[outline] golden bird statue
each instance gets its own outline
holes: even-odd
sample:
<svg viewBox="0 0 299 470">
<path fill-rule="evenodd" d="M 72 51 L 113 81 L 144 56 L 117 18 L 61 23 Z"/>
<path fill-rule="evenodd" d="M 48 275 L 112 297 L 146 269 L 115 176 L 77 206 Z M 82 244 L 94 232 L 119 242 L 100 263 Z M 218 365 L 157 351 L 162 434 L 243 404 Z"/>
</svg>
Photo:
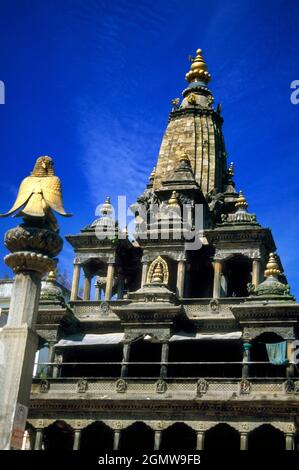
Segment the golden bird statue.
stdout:
<svg viewBox="0 0 299 470">
<path fill-rule="evenodd" d="M 0 215 L 2 217 L 6 217 L 17 211 L 20 211 L 14 216 L 22 216 L 25 218 L 44 218 L 53 230 L 57 231 L 58 227 L 56 219 L 51 209 L 63 216 L 68 217 L 73 214 L 67 214 L 63 206 L 61 182 L 59 178 L 54 173 L 54 164 L 52 158 L 48 156 L 42 156 L 37 159 L 33 170 L 30 176 L 26 177 L 21 183 L 16 200 L 11 209 L 6 213 Z"/>
</svg>

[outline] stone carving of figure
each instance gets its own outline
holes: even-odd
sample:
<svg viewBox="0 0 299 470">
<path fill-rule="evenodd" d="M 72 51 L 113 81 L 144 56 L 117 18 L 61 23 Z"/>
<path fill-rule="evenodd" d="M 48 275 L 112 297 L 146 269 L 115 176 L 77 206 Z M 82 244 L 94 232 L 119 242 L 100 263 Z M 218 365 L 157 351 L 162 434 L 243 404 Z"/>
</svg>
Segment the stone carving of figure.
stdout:
<svg viewBox="0 0 299 470">
<path fill-rule="evenodd" d="M 86 392 L 88 388 L 88 384 L 87 380 L 83 379 L 82 379 L 78 381 L 77 386 L 78 393 L 84 393 Z"/>
<path fill-rule="evenodd" d="M 159 379 L 156 384 L 156 392 L 162 394 L 166 392 L 167 390 L 167 384 L 164 380 L 160 379 Z"/>
<path fill-rule="evenodd" d="M 125 380 L 123 379 L 119 379 L 118 381 L 117 379 L 116 385 L 116 389 L 117 393 L 125 393 L 127 389 L 127 384 Z"/>
<path fill-rule="evenodd" d="M 207 393 L 208 387 L 208 383 L 205 378 L 204 380 L 203 378 L 201 379 L 199 379 L 197 383 L 197 394 L 200 395 Z"/>
</svg>

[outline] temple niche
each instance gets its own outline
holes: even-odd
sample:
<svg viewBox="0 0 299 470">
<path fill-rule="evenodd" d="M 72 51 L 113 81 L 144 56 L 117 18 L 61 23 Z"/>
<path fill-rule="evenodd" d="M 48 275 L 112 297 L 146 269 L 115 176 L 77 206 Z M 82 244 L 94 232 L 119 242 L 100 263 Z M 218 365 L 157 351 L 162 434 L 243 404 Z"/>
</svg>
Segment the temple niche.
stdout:
<svg viewBox="0 0 299 470">
<path fill-rule="evenodd" d="M 221 106 L 216 106 L 209 86 L 211 75 L 199 48 L 186 75 L 187 84 L 180 99 L 174 99 L 156 163 L 143 192 L 132 207 L 136 220 L 134 238 L 118 231 L 118 221 L 113 219 L 110 198 L 106 199 L 96 220 L 90 222 L 77 233 L 65 237 L 74 250 L 72 286 L 67 299 L 52 276 L 43 286 L 38 319 L 38 332 L 46 349 L 38 356 L 31 391 L 31 405 L 28 419 L 26 448 L 51 450 L 84 449 L 103 451 L 109 449 L 130 450 L 137 444 L 140 450 L 184 450 L 228 448 L 232 450 L 269 449 L 272 441 L 278 448 L 291 450 L 298 446 L 299 375 L 294 356 L 294 342 L 298 337 L 299 306 L 290 291 L 271 231 L 260 224 L 234 179 L 234 165 L 227 162 L 223 132 Z"/>
</svg>

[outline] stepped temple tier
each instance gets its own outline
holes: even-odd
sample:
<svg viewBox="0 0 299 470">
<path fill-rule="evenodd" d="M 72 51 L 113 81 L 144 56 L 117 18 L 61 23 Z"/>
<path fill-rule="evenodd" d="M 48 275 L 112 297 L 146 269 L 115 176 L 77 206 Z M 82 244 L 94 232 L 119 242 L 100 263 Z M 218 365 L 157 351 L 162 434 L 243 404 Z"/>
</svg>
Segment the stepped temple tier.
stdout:
<svg viewBox="0 0 299 470">
<path fill-rule="evenodd" d="M 246 197 L 234 180 L 234 164 L 227 162 L 222 126 L 221 105 L 214 106 L 214 97 L 210 88 L 211 74 L 199 48 L 186 75 L 187 84 L 180 99 L 174 99 L 157 161 L 143 192 L 132 207 L 136 220 L 134 238 L 118 230 L 118 221 L 113 219 L 110 198 L 106 199 L 97 218 L 77 233 L 65 237 L 74 250 L 73 278 L 70 292 L 63 290 L 52 271 L 43 282 L 36 327 L 39 338 L 24 445 L 28 449 L 62 450 L 73 449 L 96 450 L 100 453 L 113 449 L 183 451 L 224 448 L 228 450 L 292 450 L 299 447 L 298 433 L 299 417 L 299 373 L 296 355 L 298 332 L 299 306 L 291 292 L 270 229 L 262 226 L 258 217 L 252 212 Z M 0 287 L 4 315 L 9 301 L 11 284 L 3 280 Z"/>
</svg>

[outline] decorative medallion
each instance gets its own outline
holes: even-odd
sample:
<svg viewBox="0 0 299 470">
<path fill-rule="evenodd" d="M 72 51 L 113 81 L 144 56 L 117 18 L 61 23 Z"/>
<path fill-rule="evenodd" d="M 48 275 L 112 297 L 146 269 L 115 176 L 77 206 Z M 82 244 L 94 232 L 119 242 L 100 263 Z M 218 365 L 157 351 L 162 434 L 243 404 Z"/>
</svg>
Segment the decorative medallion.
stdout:
<svg viewBox="0 0 299 470">
<path fill-rule="evenodd" d="M 283 384 L 283 388 L 286 394 L 287 393 L 294 393 L 295 391 L 295 384 L 293 380 L 289 379 L 287 379 Z"/>
<path fill-rule="evenodd" d="M 239 393 L 242 394 L 249 394 L 251 390 L 251 385 L 250 381 L 246 379 L 242 379 L 240 382 L 239 387 Z"/>
<path fill-rule="evenodd" d="M 118 379 L 116 383 L 116 392 L 119 393 L 125 393 L 127 390 L 127 382 L 123 379 Z"/>
<path fill-rule="evenodd" d="M 197 395 L 200 396 L 203 394 L 207 393 L 208 387 L 208 383 L 206 379 L 202 378 L 197 381 Z"/>
<path fill-rule="evenodd" d="M 167 384 L 164 380 L 160 379 L 156 382 L 156 393 L 163 394 L 167 391 Z"/>
<path fill-rule="evenodd" d="M 151 263 L 147 277 L 147 284 L 150 284 L 154 282 L 160 282 L 158 283 L 168 284 L 169 274 L 167 262 L 160 256 L 159 256 Z"/>
<path fill-rule="evenodd" d="M 88 389 L 88 384 L 87 380 L 83 379 L 80 379 L 77 384 L 77 392 L 80 393 L 85 393 Z"/>
</svg>

